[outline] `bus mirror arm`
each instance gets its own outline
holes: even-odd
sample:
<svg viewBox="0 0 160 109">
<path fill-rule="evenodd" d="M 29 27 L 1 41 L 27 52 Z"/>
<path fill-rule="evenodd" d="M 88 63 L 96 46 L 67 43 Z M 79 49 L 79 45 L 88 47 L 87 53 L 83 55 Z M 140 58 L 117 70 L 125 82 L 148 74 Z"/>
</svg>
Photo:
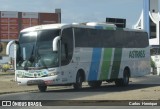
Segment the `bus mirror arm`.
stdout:
<svg viewBox="0 0 160 109">
<path fill-rule="evenodd" d="M 13 44 L 19 44 L 19 42 L 14 40 L 13 40 L 9 42 L 6 47 L 6 55 L 9 55 L 10 53 L 10 46 Z"/>
<path fill-rule="evenodd" d="M 58 41 L 60 40 L 60 36 L 58 36 L 54 38 L 53 43 L 53 51 L 58 51 Z"/>
</svg>

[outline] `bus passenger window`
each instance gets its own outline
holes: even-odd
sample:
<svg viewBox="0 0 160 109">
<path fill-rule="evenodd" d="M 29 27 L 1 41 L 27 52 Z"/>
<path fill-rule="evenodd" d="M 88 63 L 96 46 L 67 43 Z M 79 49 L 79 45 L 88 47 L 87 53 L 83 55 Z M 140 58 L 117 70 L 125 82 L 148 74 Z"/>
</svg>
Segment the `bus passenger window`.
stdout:
<svg viewBox="0 0 160 109">
<path fill-rule="evenodd" d="M 69 59 L 68 58 L 68 49 L 67 44 L 62 44 L 61 53 L 61 61 L 62 65 L 63 65 L 67 64 Z"/>
<path fill-rule="evenodd" d="M 61 64 L 62 66 L 65 65 L 69 64 L 72 58 L 73 54 L 73 46 L 74 48 L 73 41 L 73 35 L 72 28 L 67 28 L 62 31 L 61 46 L 61 53 L 62 51 L 61 56 Z"/>
</svg>

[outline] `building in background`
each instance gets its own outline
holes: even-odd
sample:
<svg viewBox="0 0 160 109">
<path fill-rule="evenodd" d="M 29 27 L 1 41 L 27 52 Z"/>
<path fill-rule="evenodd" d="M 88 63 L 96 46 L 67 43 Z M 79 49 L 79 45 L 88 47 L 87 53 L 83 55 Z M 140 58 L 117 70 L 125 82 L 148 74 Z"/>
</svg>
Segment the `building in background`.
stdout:
<svg viewBox="0 0 160 109">
<path fill-rule="evenodd" d="M 18 40 L 18 35 L 20 31 L 21 30 L 28 27 L 39 25 L 46 24 L 61 23 L 61 9 L 55 9 L 55 13 L 41 13 L 33 12 L 24 12 L 6 11 L 0 11 L 0 64 L 2 64 L 11 61 L 13 56 L 6 56 L 6 46 L 8 42 L 14 39 L 14 40 Z M 11 52 L 13 51 L 13 46 L 11 49 Z M 13 54 L 15 54 L 14 53 L 10 53 Z"/>
<path fill-rule="evenodd" d="M 155 63 L 150 65 L 152 66 L 152 71 L 156 71 L 156 74 L 159 75 L 160 75 L 160 21 L 159 4 L 159 0 L 143 0 L 143 4 L 144 4 L 141 15 L 138 21 L 133 27 L 135 29 L 142 29 L 148 32 L 149 37 L 149 41 L 151 48 L 151 63 Z M 156 67 L 153 67 L 154 66 Z"/>
</svg>

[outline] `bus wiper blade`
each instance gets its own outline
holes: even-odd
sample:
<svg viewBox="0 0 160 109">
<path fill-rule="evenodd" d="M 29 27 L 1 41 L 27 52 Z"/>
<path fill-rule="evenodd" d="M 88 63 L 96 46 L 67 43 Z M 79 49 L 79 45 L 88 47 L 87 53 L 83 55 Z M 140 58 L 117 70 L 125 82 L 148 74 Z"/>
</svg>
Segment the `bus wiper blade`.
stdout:
<svg viewBox="0 0 160 109">
<path fill-rule="evenodd" d="M 35 56 L 33 55 L 34 53 L 34 44 L 32 50 L 29 60 L 32 64 L 34 61 Z"/>
<path fill-rule="evenodd" d="M 48 67 L 27 67 L 27 70 L 39 70 L 44 69 L 48 69 Z"/>
<path fill-rule="evenodd" d="M 33 56 L 34 48 L 34 44 L 32 50 L 32 51 L 30 55 L 29 60 L 28 58 L 25 64 L 24 69 L 24 70 L 28 70 L 28 68 L 29 66 L 30 68 L 29 63 L 33 63 L 34 61 L 34 54 Z"/>
<path fill-rule="evenodd" d="M 28 67 L 26 66 L 25 65 L 24 70 L 28 70 Z"/>
</svg>

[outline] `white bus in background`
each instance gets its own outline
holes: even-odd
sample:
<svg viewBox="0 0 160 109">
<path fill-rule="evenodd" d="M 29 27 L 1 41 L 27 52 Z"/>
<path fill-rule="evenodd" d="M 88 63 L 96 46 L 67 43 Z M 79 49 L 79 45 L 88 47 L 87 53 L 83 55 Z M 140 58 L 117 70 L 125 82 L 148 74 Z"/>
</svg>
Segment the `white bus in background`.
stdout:
<svg viewBox="0 0 160 109">
<path fill-rule="evenodd" d="M 13 43 L 16 45 L 15 64 L 15 76 L 18 84 L 23 85 L 38 85 L 39 91 L 46 91 L 47 86 L 64 85 L 72 85 L 76 89 L 82 88 L 82 82 L 87 82 L 92 87 L 97 87 L 101 85 L 102 81 L 115 81 L 115 84 L 119 86 L 127 86 L 129 83 L 129 78 L 132 77 L 142 76 L 146 74 L 150 73 L 150 51 L 148 39 L 148 36 L 146 32 L 129 29 L 116 28 L 116 26 L 112 24 L 100 23 L 87 23 L 85 24 L 56 24 L 42 25 L 28 28 L 21 31 L 19 37 L 19 41 L 11 41 L 7 46 L 7 54 L 9 54 L 9 48 Z"/>
<path fill-rule="evenodd" d="M 152 70 L 153 73 L 157 75 L 160 75 L 160 46 L 158 45 L 152 45 L 151 48 L 151 58 L 153 62 L 152 64 L 154 64 Z"/>
</svg>

